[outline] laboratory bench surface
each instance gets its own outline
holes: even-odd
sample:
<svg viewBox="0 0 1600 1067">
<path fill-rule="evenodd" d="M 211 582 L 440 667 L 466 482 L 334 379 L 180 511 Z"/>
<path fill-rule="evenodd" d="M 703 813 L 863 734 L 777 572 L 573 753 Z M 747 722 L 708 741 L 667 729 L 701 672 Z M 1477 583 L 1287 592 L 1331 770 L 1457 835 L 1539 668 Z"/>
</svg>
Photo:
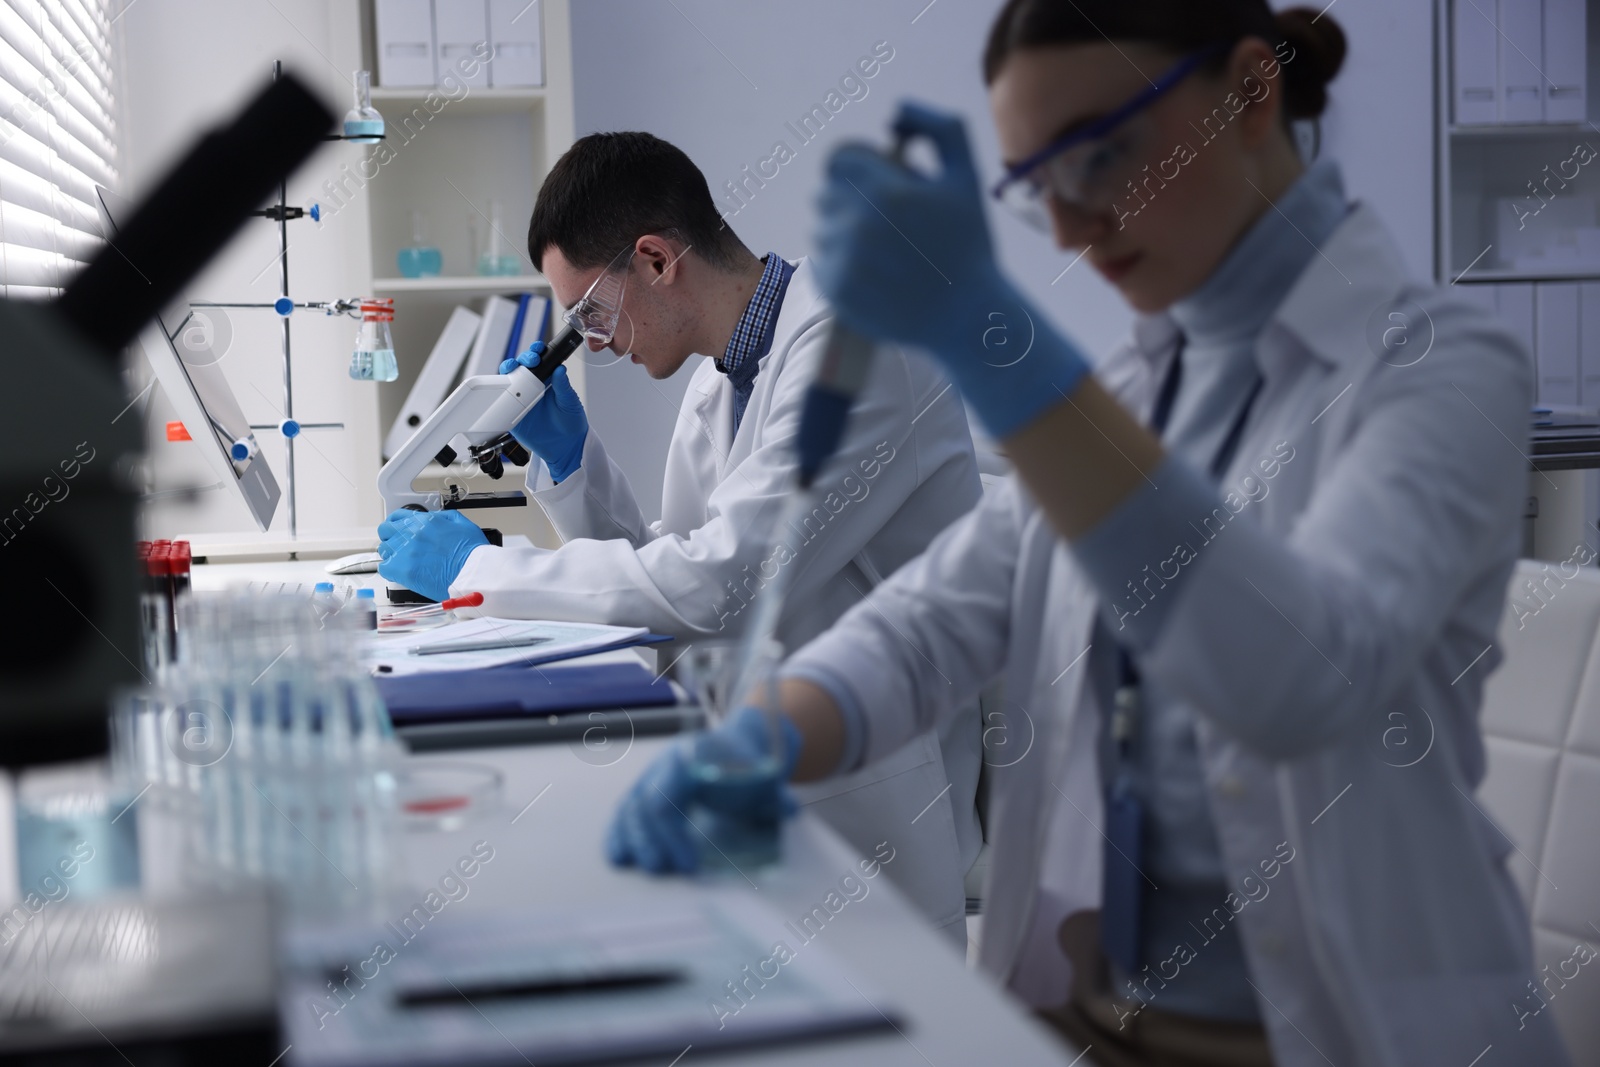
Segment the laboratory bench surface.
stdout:
<svg viewBox="0 0 1600 1067">
<path fill-rule="evenodd" d="M 663 903 L 690 901 L 712 889 L 752 894 L 785 921 L 795 921 L 837 890 L 841 877 L 858 872 L 859 857 L 824 823 L 804 813 L 785 824 L 782 863 L 764 870 L 702 879 L 651 876 L 610 866 L 602 851 L 605 829 L 622 795 L 670 740 L 610 734 L 601 745 L 580 740 L 408 756 L 415 764 L 469 762 L 493 766 L 504 776 L 503 799 L 460 828 L 405 833 L 405 879 L 420 892 L 436 884 L 480 840 L 494 849 L 494 858 L 474 879 L 469 895 L 451 907 L 462 912 L 570 908 L 598 909 L 621 916 L 644 914 Z M 774 1065 L 852 1065 L 940 1067 L 975 1064 L 1070 1065 L 1076 1056 L 984 976 L 969 970 L 959 949 L 930 928 L 886 878 L 876 878 L 869 893 L 835 915 L 815 939 L 886 999 L 895 1024 L 870 1033 L 731 1050 L 706 1057 L 709 1062 Z M 211 564 L 195 568 L 197 589 L 215 589 L 241 582 L 311 585 L 327 578 L 322 560 L 271 563 Z M 376 588 L 382 598 L 383 582 L 374 574 L 333 579 Z M 0 811 L 0 836 L 14 832 L 10 813 Z M 675 1067 L 691 1067 L 700 1057 L 687 1049 Z M 5 846 L 0 873 L 10 873 L 11 848 Z"/>
</svg>

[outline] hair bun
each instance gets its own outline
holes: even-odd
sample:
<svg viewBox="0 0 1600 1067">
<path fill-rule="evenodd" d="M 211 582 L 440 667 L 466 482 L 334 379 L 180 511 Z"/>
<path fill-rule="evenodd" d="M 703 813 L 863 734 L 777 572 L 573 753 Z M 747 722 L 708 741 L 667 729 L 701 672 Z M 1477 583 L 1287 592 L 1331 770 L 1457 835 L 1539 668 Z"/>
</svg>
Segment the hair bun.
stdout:
<svg viewBox="0 0 1600 1067">
<path fill-rule="evenodd" d="M 1292 57 L 1284 59 L 1286 110 L 1291 119 L 1316 118 L 1324 112 L 1328 100 L 1327 87 L 1341 69 L 1347 52 L 1346 34 L 1333 18 L 1308 7 L 1295 7 L 1278 12 L 1275 17 L 1277 28 L 1293 50 Z"/>
</svg>

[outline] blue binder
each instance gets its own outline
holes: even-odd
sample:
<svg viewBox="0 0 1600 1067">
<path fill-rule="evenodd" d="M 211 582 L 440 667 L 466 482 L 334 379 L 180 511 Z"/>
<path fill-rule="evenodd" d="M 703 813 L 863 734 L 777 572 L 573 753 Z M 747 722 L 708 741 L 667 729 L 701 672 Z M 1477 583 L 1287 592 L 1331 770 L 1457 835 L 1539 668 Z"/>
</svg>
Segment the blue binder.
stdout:
<svg viewBox="0 0 1600 1067">
<path fill-rule="evenodd" d="M 375 681 L 395 726 L 518 718 L 609 709 L 659 707 L 677 702 L 671 683 L 652 674 L 643 664 L 608 664 L 505 668 L 420 674 L 388 678 L 379 675 Z"/>
</svg>

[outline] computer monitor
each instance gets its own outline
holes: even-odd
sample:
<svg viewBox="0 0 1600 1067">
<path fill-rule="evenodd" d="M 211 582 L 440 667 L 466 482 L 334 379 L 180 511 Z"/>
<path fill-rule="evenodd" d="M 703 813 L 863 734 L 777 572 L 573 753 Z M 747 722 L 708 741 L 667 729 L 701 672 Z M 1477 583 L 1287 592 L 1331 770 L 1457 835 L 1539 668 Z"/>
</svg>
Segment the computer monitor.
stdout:
<svg viewBox="0 0 1600 1067">
<path fill-rule="evenodd" d="M 140 336 L 140 346 L 191 439 L 198 445 L 224 485 L 233 487 L 262 532 L 268 530 L 281 496 L 280 487 L 260 451 L 255 435 L 218 363 L 221 357 L 212 350 L 213 334 L 197 316 L 206 314 L 180 302 L 159 313 Z M 102 187 L 97 187 L 100 220 L 108 242 L 115 243 L 117 215 L 126 215 L 131 205 Z"/>
</svg>

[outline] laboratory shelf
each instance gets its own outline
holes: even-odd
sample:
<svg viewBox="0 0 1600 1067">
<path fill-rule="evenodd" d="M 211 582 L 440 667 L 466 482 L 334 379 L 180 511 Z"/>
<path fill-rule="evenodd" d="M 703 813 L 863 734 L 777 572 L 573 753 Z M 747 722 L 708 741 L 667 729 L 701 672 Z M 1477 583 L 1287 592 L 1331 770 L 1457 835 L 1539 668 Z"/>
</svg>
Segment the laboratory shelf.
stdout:
<svg viewBox="0 0 1600 1067">
<path fill-rule="evenodd" d="M 1591 281 L 1600 280 L 1600 264 L 1591 264 L 1587 266 L 1575 266 L 1567 270 L 1520 270 L 1505 268 L 1486 269 L 1474 266 L 1463 276 L 1456 277 L 1450 280 L 1451 284 L 1468 285 L 1472 284 Z"/>
<path fill-rule="evenodd" d="M 373 87 L 371 96 L 375 106 L 382 112 L 385 104 L 391 105 L 391 110 L 405 110 L 409 107 L 421 107 L 426 98 L 435 94 L 447 102 L 441 110 L 457 114 L 487 114 L 526 111 L 543 104 L 548 94 L 546 88 L 473 88 L 457 99 L 450 99 L 440 87 Z"/>
<path fill-rule="evenodd" d="M 1452 137 L 1493 139 L 1510 137 L 1593 138 L 1599 131 L 1595 127 L 1584 123 L 1515 123 L 1490 124 L 1450 125 L 1447 130 Z"/>
<path fill-rule="evenodd" d="M 520 292 L 535 290 L 545 291 L 550 288 L 548 280 L 540 273 L 506 276 L 440 276 L 419 278 L 377 277 L 372 279 L 373 290 L 378 292 L 453 293 L 487 293 Z"/>
</svg>

